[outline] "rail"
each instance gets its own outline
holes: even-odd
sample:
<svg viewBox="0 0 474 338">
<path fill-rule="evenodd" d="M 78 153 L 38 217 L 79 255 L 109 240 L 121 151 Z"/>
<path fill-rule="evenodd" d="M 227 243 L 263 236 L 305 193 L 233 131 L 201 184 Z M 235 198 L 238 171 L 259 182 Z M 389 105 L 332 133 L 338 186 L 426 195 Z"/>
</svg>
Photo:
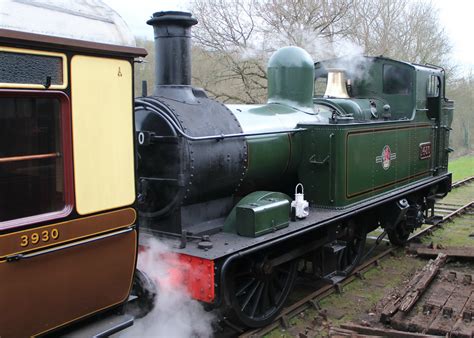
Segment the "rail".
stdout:
<svg viewBox="0 0 474 338">
<path fill-rule="evenodd" d="M 471 177 L 468 177 L 464 179 L 457 181 L 456 182 L 452 184 L 452 188 L 456 188 L 470 182 L 470 181 L 474 180 L 474 176 L 469 176 Z"/>
</svg>

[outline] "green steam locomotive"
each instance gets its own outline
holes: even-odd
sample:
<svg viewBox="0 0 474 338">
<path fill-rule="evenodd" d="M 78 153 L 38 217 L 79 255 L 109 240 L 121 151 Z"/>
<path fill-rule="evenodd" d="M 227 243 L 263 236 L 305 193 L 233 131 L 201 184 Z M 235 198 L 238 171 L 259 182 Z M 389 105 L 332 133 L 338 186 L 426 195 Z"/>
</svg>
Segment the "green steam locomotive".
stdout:
<svg viewBox="0 0 474 338">
<path fill-rule="evenodd" d="M 367 233 L 381 226 L 394 245 L 404 245 L 411 232 L 426 222 L 434 222 L 433 209 L 436 198 L 451 190 L 451 175 L 448 171 L 449 135 L 453 114 L 453 102 L 445 98 L 445 71 L 439 67 L 406 63 L 382 57 L 346 57 L 314 63 L 307 51 L 297 47 L 285 47 L 275 52 L 268 62 L 268 102 L 261 105 L 225 105 L 209 98 L 203 90 L 191 86 L 190 28 L 198 21 L 187 12 L 158 12 L 147 22 L 154 26 L 156 45 L 156 85 L 153 95 L 145 95 L 135 100 L 135 125 L 138 143 L 138 162 L 139 218 L 142 250 L 146 250 L 148 238 L 166 238 L 174 243 L 173 252 L 178 255 L 181 280 L 195 299 L 225 310 L 230 318 L 251 327 L 263 326 L 277 316 L 291 290 L 302 261 L 310 262 L 314 276 L 335 282 L 355 268 L 363 255 Z"/>
</svg>

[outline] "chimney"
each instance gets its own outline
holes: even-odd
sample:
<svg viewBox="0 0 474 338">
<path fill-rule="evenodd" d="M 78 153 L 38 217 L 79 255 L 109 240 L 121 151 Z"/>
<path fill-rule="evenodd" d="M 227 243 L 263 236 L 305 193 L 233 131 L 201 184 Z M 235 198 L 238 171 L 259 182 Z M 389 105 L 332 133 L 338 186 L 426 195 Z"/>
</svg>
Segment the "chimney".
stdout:
<svg viewBox="0 0 474 338">
<path fill-rule="evenodd" d="M 345 77 L 343 69 L 338 69 L 332 68 L 334 69 L 328 69 L 328 78 L 326 90 L 324 95 L 325 97 L 342 98 L 349 98 L 347 91 Z"/>
<path fill-rule="evenodd" d="M 197 24 L 197 20 L 190 13 L 177 11 L 166 11 L 154 13 L 151 19 L 146 22 L 154 27 L 156 61 L 155 70 L 156 86 L 171 85 L 189 86 L 191 83 L 191 26 Z"/>
</svg>

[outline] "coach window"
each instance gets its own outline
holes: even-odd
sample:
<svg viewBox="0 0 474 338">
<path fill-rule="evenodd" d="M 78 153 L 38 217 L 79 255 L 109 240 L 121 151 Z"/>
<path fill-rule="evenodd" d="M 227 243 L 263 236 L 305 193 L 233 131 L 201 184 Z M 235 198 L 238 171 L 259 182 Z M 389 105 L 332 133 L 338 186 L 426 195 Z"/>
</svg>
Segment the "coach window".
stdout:
<svg viewBox="0 0 474 338">
<path fill-rule="evenodd" d="M 61 113 L 62 108 L 61 100 L 55 97 L 9 95 L 1 94 L 0 99 L 0 229 L 5 227 L 19 225 L 45 219 L 60 217 L 66 210 L 64 154 L 61 126 L 62 122 Z M 43 215 L 42 219 L 38 219 L 38 215 Z"/>
<path fill-rule="evenodd" d="M 383 69 L 383 93 L 387 94 L 409 95 L 412 91 L 412 72 L 407 68 L 396 65 L 384 64 Z"/>
</svg>

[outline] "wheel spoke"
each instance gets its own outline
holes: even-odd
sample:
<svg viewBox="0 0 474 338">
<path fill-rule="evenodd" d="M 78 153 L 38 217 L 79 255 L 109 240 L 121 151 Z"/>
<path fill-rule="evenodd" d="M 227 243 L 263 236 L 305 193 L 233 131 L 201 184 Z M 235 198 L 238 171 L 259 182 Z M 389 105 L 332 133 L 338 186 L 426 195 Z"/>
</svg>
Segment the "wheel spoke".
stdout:
<svg viewBox="0 0 474 338">
<path fill-rule="evenodd" d="M 267 311 L 265 311 L 269 306 L 269 285 L 271 284 L 269 280 L 266 280 L 264 283 L 264 287 L 262 292 L 262 296 L 263 296 L 261 303 L 260 301 L 260 305 L 259 309 L 261 313 L 265 313 Z"/>
<path fill-rule="evenodd" d="M 256 278 L 251 278 L 250 280 L 239 289 L 240 290 L 236 292 L 236 296 L 238 297 L 244 294 L 245 290 L 246 290 L 254 283 L 255 279 Z"/>
<path fill-rule="evenodd" d="M 261 295 L 262 297 L 262 292 L 264 287 L 264 283 L 261 283 L 258 289 L 256 296 L 254 300 L 253 306 L 251 312 L 251 317 L 254 317 L 258 306 L 260 305 Z"/>
<path fill-rule="evenodd" d="M 241 308 L 242 313 L 243 312 L 249 303 L 251 299 L 255 293 L 255 292 L 260 285 L 261 283 L 261 281 L 258 281 L 255 285 L 254 287 L 248 295 L 245 300 Z"/>
<path fill-rule="evenodd" d="M 269 284 L 269 296 L 270 304 L 272 305 L 276 305 L 276 293 L 275 291 L 273 282 L 271 281 Z"/>
</svg>

